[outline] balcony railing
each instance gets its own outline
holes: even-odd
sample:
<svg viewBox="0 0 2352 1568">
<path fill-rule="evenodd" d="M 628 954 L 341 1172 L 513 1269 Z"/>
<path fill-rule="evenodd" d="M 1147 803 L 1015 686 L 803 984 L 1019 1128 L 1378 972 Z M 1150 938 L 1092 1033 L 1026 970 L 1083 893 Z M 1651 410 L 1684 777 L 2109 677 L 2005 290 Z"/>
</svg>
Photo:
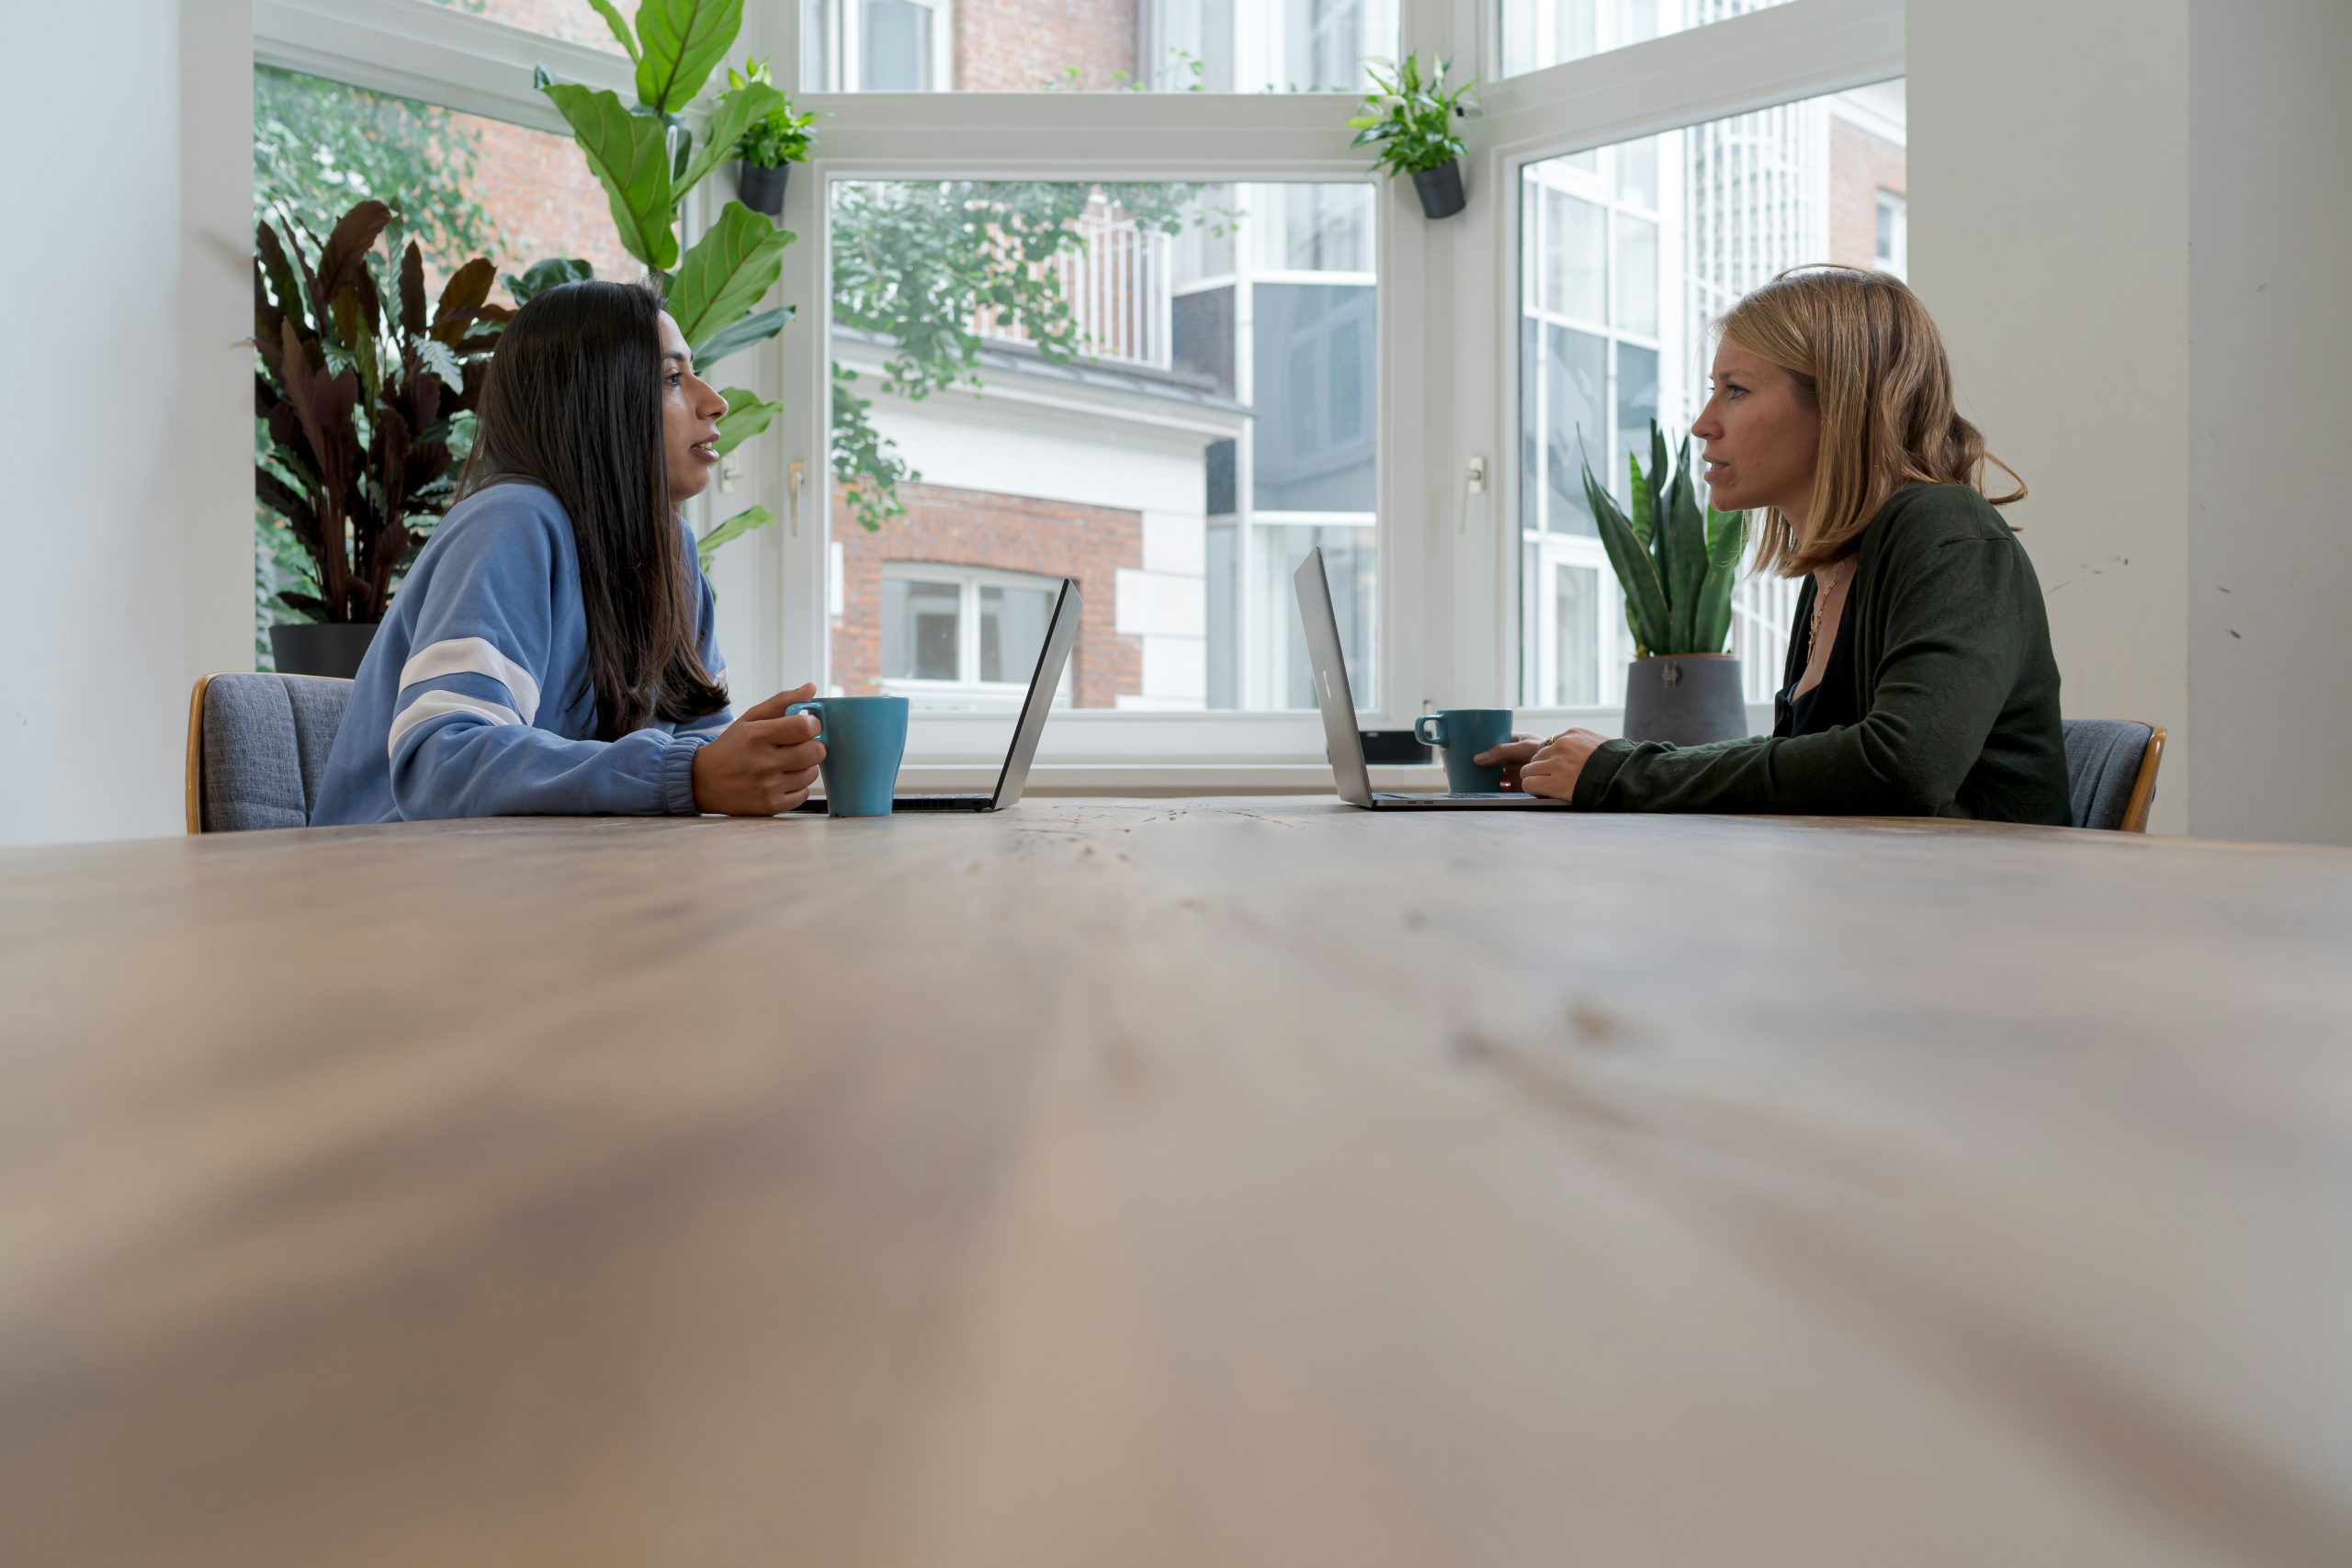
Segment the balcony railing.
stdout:
<svg viewBox="0 0 2352 1568">
<path fill-rule="evenodd" d="M 1164 369 L 1171 367 L 1169 241 L 1164 234 L 1146 231 L 1098 200 L 1075 222 L 1083 243 L 1046 262 L 1069 306 L 1080 337 L 1080 353 L 1091 359 Z M 1032 340 L 1017 322 L 1005 320 L 993 308 L 984 308 L 976 317 L 974 330 L 982 337 L 1022 344 Z"/>
</svg>

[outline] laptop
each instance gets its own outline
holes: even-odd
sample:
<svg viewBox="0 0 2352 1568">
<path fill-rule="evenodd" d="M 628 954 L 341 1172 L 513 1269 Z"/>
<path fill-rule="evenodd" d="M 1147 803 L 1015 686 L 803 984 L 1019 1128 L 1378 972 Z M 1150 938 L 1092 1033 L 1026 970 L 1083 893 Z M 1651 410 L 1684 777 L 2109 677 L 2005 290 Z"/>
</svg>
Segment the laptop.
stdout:
<svg viewBox="0 0 2352 1568">
<path fill-rule="evenodd" d="M 1320 547 L 1312 548 L 1293 577 L 1317 695 L 1340 795 L 1346 802 L 1362 807 L 1388 810 L 1568 810 L 1567 802 L 1518 793 L 1460 795 L 1374 792 L 1372 788 Z"/>
<path fill-rule="evenodd" d="M 1008 753 L 992 794 L 896 794 L 893 799 L 893 813 L 953 812 L 989 812 L 1005 809 L 1019 800 L 1080 622 L 1083 602 L 1076 581 L 1064 579 L 1043 640 L 1035 671 L 1022 705 Z M 823 796 L 812 796 L 795 811 L 822 813 L 828 809 Z"/>
</svg>

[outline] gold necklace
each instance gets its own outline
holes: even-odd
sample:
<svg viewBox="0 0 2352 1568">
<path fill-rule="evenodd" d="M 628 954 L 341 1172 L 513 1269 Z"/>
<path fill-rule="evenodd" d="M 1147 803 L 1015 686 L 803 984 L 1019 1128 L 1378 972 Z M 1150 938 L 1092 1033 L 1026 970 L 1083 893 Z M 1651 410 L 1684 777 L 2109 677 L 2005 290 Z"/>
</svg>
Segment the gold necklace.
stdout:
<svg viewBox="0 0 2352 1568">
<path fill-rule="evenodd" d="M 1846 570 L 1850 563 L 1850 559 L 1839 562 L 1835 577 L 1826 588 L 1816 580 L 1815 603 L 1811 610 L 1807 649 L 1808 662 L 1817 645 L 1826 596 L 1843 581 Z"/>
</svg>

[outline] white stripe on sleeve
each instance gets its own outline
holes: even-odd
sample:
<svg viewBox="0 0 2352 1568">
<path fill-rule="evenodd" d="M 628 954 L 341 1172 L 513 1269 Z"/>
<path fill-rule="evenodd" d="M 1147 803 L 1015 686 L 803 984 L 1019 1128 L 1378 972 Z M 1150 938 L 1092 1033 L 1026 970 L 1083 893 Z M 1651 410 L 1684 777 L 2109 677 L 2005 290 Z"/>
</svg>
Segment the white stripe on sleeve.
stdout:
<svg viewBox="0 0 2352 1568">
<path fill-rule="evenodd" d="M 458 674 L 477 674 L 495 681 L 505 686 L 514 697 L 522 723 L 533 724 L 541 694 L 529 671 L 512 660 L 486 638 L 476 637 L 437 641 L 413 653 L 401 669 L 401 689 L 435 678 Z"/>
<path fill-rule="evenodd" d="M 503 705 L 460 693 L 447 691 L 424 692 L 393 717 L 388 739 L 388 755 L 396 757 L 401 739 L 410 730 L 430 719 L 455 713 L 472 713 L 496 725 L 520 725 L 525 721 L 514 711 Z"/>
</svg>

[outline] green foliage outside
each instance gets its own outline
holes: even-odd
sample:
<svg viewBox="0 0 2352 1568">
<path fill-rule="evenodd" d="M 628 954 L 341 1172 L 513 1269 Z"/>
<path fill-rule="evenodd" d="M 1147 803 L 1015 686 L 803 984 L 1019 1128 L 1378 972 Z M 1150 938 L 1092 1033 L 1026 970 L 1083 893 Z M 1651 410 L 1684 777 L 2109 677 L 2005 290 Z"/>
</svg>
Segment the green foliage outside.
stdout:
<svg viewBox="0 0 2352 1568">
<path fill-rule="evenodd" d="M 1358 132 L 1351 145 L 1376 147 L 1375 165 L 1391 175 L 1422 173 L 1464 157 L 1467 148 L 1452 125 L 1475 105 L 1476 78 L 1449 92 L 1443 85 L 1452 62 L 1444 58 L 1425 76 L 1418 56 L 1408 54 L 1399 66 L 1385 60 L 1366 61 L 1366 71 L 1375 88 L 1363 100 L 1363 112 L 1346 122 Z"/>
<path fill-rule="evenodd" d="M 1670 480 L 1665 434 L 1654 419 L 1651 423 L 1652 465 L 1645 475 L 1637 455 L 1629 452 L 1631 509 L 1629 516 L 1585 464 L 1582 483 L 1612 568 L 1625 593 L 1627 617 L 1639 657 L 1715 654 L 1724 651 L 1732 626 L 1732 599 L 1747 538 L 1747 513 L 1702 508 L 1695 496 L 1687 435 L 1680 445 Z"/>
</svg>

